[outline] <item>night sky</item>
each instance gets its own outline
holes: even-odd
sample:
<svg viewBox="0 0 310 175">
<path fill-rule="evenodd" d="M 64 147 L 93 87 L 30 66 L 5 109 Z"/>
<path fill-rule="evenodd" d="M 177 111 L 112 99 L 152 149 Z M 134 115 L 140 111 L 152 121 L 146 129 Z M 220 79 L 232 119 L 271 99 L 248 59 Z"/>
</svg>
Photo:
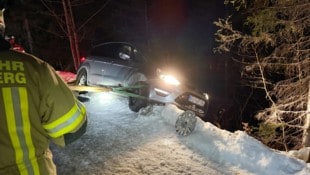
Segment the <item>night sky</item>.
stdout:
<svg viewBox="0 0 310 175">
<path fill-rule="evenodd" d="M 170 60 L 182 60 L 181 67 L 186 70 L 188 77 L 187 77 L 206 90 L 213 91 L 214 94 L 223 94 L 227 87 L 223 87 L 228 83 L 225 74 L 225 67 L 227 56 L 214 53 L 213 50 L 216 46 L 214 35 L 216 28 L 213 22 L 228 15 L 228 10 L 224 6 L 222 1 L 197 1 L 175 0 L 166 1 L 164 0 L 153 1 L 149 11 L 150 27 L 151 38 L 159 38 L 162 46 L 161 54 L 157 57 L 164 57 Z"/>
<path fill-rule="evenodd" d="M 236 71 L 229 67 L 231 59 L 227 56 L 212 52 L 216 45 L 214 34 L 217 30 L 213 22 L 230 15 L 222 0 L 117 0 L 104 1 L 102 0 L 94 0 L 82 5 L 74 5 L 72 9 L 78 34 L 80 51 L 81 55 L 85 54 L 90 50 L 91 46 L 97 43 L 115 41 L 122 41 L 129 42 L 141 49 L 150 60 L 159 63 L 169 64 L 179 68 L 185 75 L 188 80 L 197 87 L 209 93 L 213 96 L 229 96 L 230 84 L 234 81 L 231 77 Z M 29 50 L 29 40 L 25 31 L 23 16 L 27 17 L 33 42 L 33 54 L 53 65 L 56 68 L 66 69 L 72 62 L 70 49 L 70 45 L 63 29 L 56 20 L 55 17 L 50 16 L 46 7 L 42 5 L 41 1 L 31 0 L 23 0 L 21 5 L 16 8 L 8 9 L 6 22 L 7 24 L 7 34 L 14 35 L 18 41 L 22 44 Z M 64 21 L 61 1 L 48 1 L 47 5 Z"/>
</svg>

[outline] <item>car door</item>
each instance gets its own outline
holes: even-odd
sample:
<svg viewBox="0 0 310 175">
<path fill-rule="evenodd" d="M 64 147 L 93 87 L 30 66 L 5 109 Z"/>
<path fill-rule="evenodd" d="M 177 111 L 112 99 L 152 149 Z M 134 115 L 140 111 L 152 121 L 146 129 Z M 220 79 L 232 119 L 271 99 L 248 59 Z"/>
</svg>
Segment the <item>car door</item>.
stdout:
<svg viewBox="0 0 310 175">
<path fill-rule="evenodd" d="M 90 66 L 89 71 L 90 75 L 89 80 L 95 85 L 108 85 L 109 80 L 107 79 L 106 74 L 108 74 L 107 71 L 111 63 L 114 59 L 113 60 L 114 55 L 112 54 L 116 51 L 114 51 L 112 46 L 108 44 L 104 44 L 96 46 L 91 51 L 89 60 L 91 60 L 90 62 Z"/>
</svg>

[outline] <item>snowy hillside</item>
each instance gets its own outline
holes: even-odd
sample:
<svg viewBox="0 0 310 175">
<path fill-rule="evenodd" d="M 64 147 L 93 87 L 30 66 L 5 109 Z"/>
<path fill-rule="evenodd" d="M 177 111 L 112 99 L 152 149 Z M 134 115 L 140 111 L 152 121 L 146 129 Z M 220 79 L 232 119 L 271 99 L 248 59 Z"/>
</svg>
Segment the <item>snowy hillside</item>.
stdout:
<svg viewBox="0 0 310 175">
<path fill-rule="evenodd" d="M 152 112 L 146 115 L 140 115 L 129 110 L 127 104 L 126 98 L 116 96 L 110 93 L 95 93 L 90 96 L 91 100 L 85 103 L 88 110 L 88 129 L 85 135 L 77 141 L 63 149 L 52 146 L 52 150 L 54 154 L 54 160 L 58 168 L 58 175 L 115 174 L 196 174 L 200 175 L 211 174 L 257 174 L 261 175 L 272 174 L 296 174 L 303 175 L 310 174 L 310 165 L 279 152 L 270 149 L 241 131 L 231 133 L 217 128 L 209 123 L 205 123 L 198 119 L 196 128 L 193 133 L 188 136 L 179 136 L 175 131 L 174 125 L 178 115 L 184 112 L 172 105 L 164 106 L 154 106 Z"/>
</svg>

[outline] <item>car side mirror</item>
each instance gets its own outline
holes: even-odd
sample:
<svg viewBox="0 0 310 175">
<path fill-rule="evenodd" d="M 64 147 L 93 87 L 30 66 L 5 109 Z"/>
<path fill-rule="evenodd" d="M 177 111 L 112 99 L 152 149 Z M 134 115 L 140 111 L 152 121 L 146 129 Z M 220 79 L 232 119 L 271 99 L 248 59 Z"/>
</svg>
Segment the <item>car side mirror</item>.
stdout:
<svg viewBox="0 0 310 175">
<path fill-rule="evenodd" d="M 119 52 L 119 57 L 124 60 L 129 60 L 130 58 L 131 57 L 127 54 L 122 52 Z"/>
</svg>

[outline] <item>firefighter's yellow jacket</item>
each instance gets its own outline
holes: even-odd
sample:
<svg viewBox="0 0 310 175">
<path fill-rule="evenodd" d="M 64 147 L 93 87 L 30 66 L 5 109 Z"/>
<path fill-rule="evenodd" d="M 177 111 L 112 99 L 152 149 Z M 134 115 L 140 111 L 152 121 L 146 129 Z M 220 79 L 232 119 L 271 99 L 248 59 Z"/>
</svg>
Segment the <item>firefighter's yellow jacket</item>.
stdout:
<svg viewBox="0 0 310 175">
<path fill-rule="evenodd" d="M 64 134 L 73 133 L 83 125 L 86 120 L 86 113 L 84 105 L 78 101 L 68 87 L 55 72 L 53 68 L 45 62 L 33 56 L 15 51 L 10 50 L 0 51 L 0 174 L 7 175 L 13 174 L 32 175 L 43 175 L 56 174 L 56 170 L 49 148 L 50 139 L 57 144 L 64 146 Z"/>
</svg>

